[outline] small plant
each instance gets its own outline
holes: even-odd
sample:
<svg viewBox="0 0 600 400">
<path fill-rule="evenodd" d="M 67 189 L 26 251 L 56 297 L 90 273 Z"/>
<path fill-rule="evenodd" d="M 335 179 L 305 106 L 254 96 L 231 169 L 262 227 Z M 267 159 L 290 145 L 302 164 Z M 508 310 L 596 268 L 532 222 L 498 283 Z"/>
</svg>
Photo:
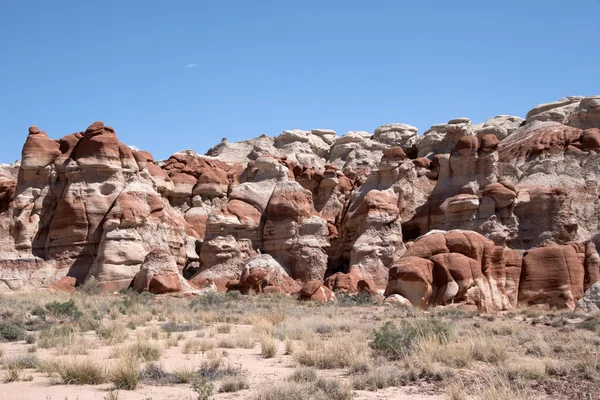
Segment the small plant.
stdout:
<svg viewBox="0 0 600 400">
<path fill-rule="evenodd" d="M 0 341 L 14 342 L 25 339 L 26 334 L 25 330 L 21 327 L 15 324 L 11 323 L 7 321 L 0 321 Z"/>
<path fill-rule="evenodd" d="M 190 340 L 185 343 L 183 351 L 184 354 L 194 354 L 203 353 L 210 350 L 214 349 L 216 346 L 215 342 L 211 340 Z"/>
<path fill-rule="evenodd" d="M 221 334 L 228 334 L 231 332 L 232 326 L 229 324 L 222 324 L 217 326 L 217 332 Z"/>
<path fill-rule="evenodd" d="M 101 293 L 101 289 L 99 284 L 95 277 L 91 276 L 93 277 L 88 278 L 83 284 L 77 287 L 78 292 L 88 295 L 88 296 L 93 295 L 98 295 Z M 117 396 L 118 398 L 118 393 Z"/>
<path fill-rule="evenodd" d="M 357 294 L 353 295 L 343 292 L 337 292 L 336 295 L 336 299 L 335 306 L 348 307 L 354 307 L 358 306 L 362 307 L 369 306 L 373 305 L 373 298 L 370 293 L 364 292 L 360 292 Z"/>
<path fill-rule="evenodd" d="M 184 384 L 190 383 L 194 381 L 196 374 L 196 369 L 192 366 L 187 366 L 183 365 L 178 367 L 173 371 L 173 375 L 175 383 Z"/>
<path fill-rule="evenodd" d="M 103 400 L 120 400 L 119 393 L 118 391 L 112 390 L 110 391 L 109 391 L 107 395 L 103 397 Z"/>
<path fill-rule="evenodd" d="M 260 337 L 261 352 L 262 358 L 272 358 L 276 355 L 279 345 L 277 339 L 271 336 L 265 334 Z"/>
<path fill-rule="evenodd" d="M 228 377 L 223 380 L 219 389 L 219 393 L 232 393 L 247 389 L 250 387 L 246 379 L 242 377 Z"/>
<path fill-rule="evenodd" d="M 579 327 L 583 329 L 589 330 L 595 332 L 600 332 L 600 316 L 595 315 L 597 316 L 591 316 L 587 317 L 584 321 L 579 324 Z"/>
<path fill-rule="evenodd" d="M 135 390 L 139 384 L 140 376 L 140 363 L 139 359 L 130 355 L 127 355 L 123 358 L 122 358 L 112 372 L 110 379 L 117 389 L 128 390 Z"/>
<path fill-rule="evenodd" d="M 452 336 L 454 331 L 453 326 L 443 321 L 436 319 L 417 319 L 405 321 L 399 328 L 393 322 L 387 322 L 380 328 L 374 331 L 373 338 L 370 347 L 379 352 L 384 356 L 392 360 L 400 359 L 408 355 L 419 341 L 430 338 L 439 342 L 445 342 Z"/>
<path fill-rule="evenodd" d="M 96 385 L 104 383 L 107 381 L 107 371 L 105 366 L 95 362 L 92 358 L 86 358 L 88 359 L 76 360 L 64 360 L 59 362 L 47 364 L 43 369 L 49 373 L 56 372 L 60 377 L 63 384 L 70 385 Z"/>
<path fill-rule="evenodd" d="M 214 386 L 207 378 L 199 377 L 194 380 L 192 384 L 192 388 L 197 395 L 197 400 L 209 400 L 211 395 L 213 394 Z"/>
<path fill-rule="evenodd" d="M 22 380 L 23 367 L 15 363 L 11 363 L 7 364 L 7 371 L 6 376 L 4 382 L 6 383 L 17 382 Z"/>
<path fill-rule="evenodd" d="M 286 380 L 299 383 L 308 383 L 313 382 L 317 380 L 317 371 L 313 368 L 302 367 L 295 370 Z"/>
<path fill-rule="evenodd" d="M 114 322 L 112 322 L 107 324 L 103 324 L 97 327 L 96 331 L 98 335 L 110 345 L 112 345 L 124 342 L 128 337 L 129 335 L 125 327 L 121 324 Z"/>
<path fill-rule="evenodd" d="M 349 400 L 354 397 L 354 393 L 350 388 L 336 380 L 332 380 L 318 379 L 314 385 L 315 388 L 325 394 L 326 398 L 332 400 Z"/>
<path fill-rule="evenodd" d="M 36 336 L 33 334 L 30 333 L 25 336 L 25 340 L 27 344 L 32 344 L 36 342 Z"/>
<path fill-rule="evenodd" d="M 382 366 L 354 376 L 352 382 L 354 389 L 359 390 L 364 390 L 375 391 L 395 386 L 401 386 L 407 383 L 408 379 L 396 368 L 391 366 Z"/>
<path fill-rule="evenodd" d="M 158 361 L 161 357 L 163 353 L 163 349 L 160 345 L 150 342 L 143 342 L 139 341 L 123 349 L 125 354 L 144 362 L 151 361 Z"/>
<path fill-rule="evenodd" d="M 169 322 L 164 324 L 163 323 L 162 328 L 165 332 L 169 332 L 173 333 L 176 332 L 180 332 L 195 331 L 201 329 L 201 326 L 197 324 L 191 323 L 181 323 Z"/>
<path fill-rule="evenodd" d="M 70 301 L 65 302 L 61 302 L 55 301 L 45 304 L 46 313 L 53 316 L 57 318 L 71 318 L 75 319 L 80 317 L 83 315 L 76 305 L 73 299 L 68 300 Z"/>
<path fill-rule="evenodd" d="M 40 363 L 38 357 L 34 354 L 28 354 L 24 355 L 20 355 L 10 359 L 6 361 L 6 365 L 9 366 L 11 365 L 16 366 L 22 369 L 34 369 L 38 367 Z"/>
<path fill-rule="evenodd" d="M 292 355 L 295 348 L 293 339 L 287 338 L 285 342 L 285 355 Z"/>
</svg>

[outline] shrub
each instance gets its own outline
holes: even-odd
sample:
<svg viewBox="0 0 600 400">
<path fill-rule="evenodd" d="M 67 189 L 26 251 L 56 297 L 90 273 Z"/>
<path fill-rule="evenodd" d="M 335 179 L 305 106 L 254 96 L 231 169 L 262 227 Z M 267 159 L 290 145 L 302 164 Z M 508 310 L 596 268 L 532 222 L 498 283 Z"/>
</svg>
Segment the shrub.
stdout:
<svg viewBox="0 0 600 400">
<path fill-rule="evenodd" d="M 408 355 L 418 342 L 423 339 L 430 338 L 440 342 L 445 342 L 453 335 L 454 329 L 452 325 L 440 320 L 439 319 L 424 319 L 406 320 L 399 328 L 393 322 L 387 322 L 380 328 L 373 332 L 373 339 L 369 346 L 379 352 L 384 356 L 391 360 L 400 359 Z"/>
<path fill-rule="evenodd" d="M 262 358 L 272 358 L 276 355 L 279 345 L 277 339 L 271 336 L 267 335 L 263 335 L 260 338 L 261 352 Z"/>
<path fill-rule="evenodd" d="M 327 342 L 318 342 L 309 346 L 304 350 L 294 353 L 294 357 L 297 362 L 302 365 L 315 367 L 321 369 L 332 369 L 345 368 L 360 369 L 367 363 L 368 351 L 368 346 L 362 337 L 349 336 L 335 337 Z"/>
<path fill-rule="evenodd" d="M 11 323 L 7 321 L 0 321 L 0 341 L 5 341 L 12 342 L 21 340 L 25 339 L 26 332 L 23 328 L 15 324 Z"/>
<path fill-rule="evenodd" d="M 295 370 L 286 380 L 298 383 L 308 383 L 313 382 L 317 380 L 317 373 L 315 369 L 311 368 L 302 367 Z"/>
<path fill-rule="evenodd" d="M 110 379 L 117 389 L 130 390 L 134 390 L 138 385 L 140 378 L 140 363 L 138 358 L 131 356 L 126 356 L 119 361 L 119 362 L 113 370 L 111 374 Z"/>
<path fill-rule="evenodd" d="M 76 305 L 73 299 L 66 302 L 62 302 L 54 301 L 46 304 L 45 308 L 48 314 L 58 318 L 71 318 L 75 319 L 80 317 L 83 315 Z"/>
<path fill-rule="evenodd" d="M 54 326 L 41 330 L 39 333 L 38 343 L 40 347 L 46 349 L 58 346 L 59 345 L 64 345 L 70 343 L 70 336 L 74 334 L 73 328 L 64 324 L 63 326 Z"/>
<path fill-rule="evenodd" d="M 241 368 L 232 366 L 231 364 L 225 363 L 220 355 L 215 353 L 208 353 L 207 357 L 196 371 L 196 375 L 209 380 L 215 380 L 230 376 L 239 376 L 241 373 Z"/>
<path fill-rule="evenodd" d="M 309 397 L 307 392 L 308 390 L 307 386 L 292 382 L 287 383 L 281 383 L 274 385 L 265 385 L 253 398 L 253 400 L 300 400 L 311 399 L 314 397 Z"/>
<path fill-rule="evenodd" d="M 77 287 L 78 292 L 88 295 L 98 295 L 101 293 L 101 289 L 99 284 L 97 280 L 93 276 L 88 279 L 81 285 Z"/>
<path fill-rule="evenodd" d="M 211 395 L 213 394 L 214 387 L 212 383 L 209 382 L 207 378 L 199 377 L 193 381 L 192 385 L 192 389 L 196 392 L 197 396 L 197 400 L 209 400 Z"/>
<path fill-rule="evenodd" d="M 365 292 L 360 292 L 357 294 L 353 295 L 343 292 L 336 292 L 336 302 L 331 304 L 335 306 L 347 307 L 360 306 L 373 306 L 373 297 L 369 293 Z"/>
<path fill-rule="evenodd" d="M 210 350 L 214 349 L 216 346 L 215 342 L 210 340 L 188 340 L 184 345 L 183 354 L 192 354 L 203 353 Z"/>
<path fill-rule="evenodd" d="M 353 392 L 350 388 L 336 380 L 332 380 L 318 379 L 314 385 L 315 389 L 316 389 L 324 394 L 326 399 L 333 400 L 351 400 L 354 396 Z"/>
<path fill-rule="evenodd" d="M 178 366 L 173 372 L 173 377 L 174 383 L 185 384 L 190 383 L 194 381 L 196 375 L 196 371 L 194 367 L 187 366 Z"/>
<path fill-rule="evenodd" d="M 12 365 L 13 366 L 17 366 L 22 369 L 33 369 L 39 367 L 39 361 L 38 357 L 34 354 L 28 354 L 26 355 L 20 355 L 10 359 L 6 360 L 5 363 L 8 366 Z"/>
<path fill-rule="evenodd" d="M 169 322 L 162 325 L 162 329 L 166 332 L 172 333 L 175 332 L 183 332 L 199 330 L 202 327 L 198 324 L 190 323 L 181 323 L 181 324 L 173 322 Z"/>
<path fill-rule="evenodd" d="M 14 364 L 11 363 L 7 364 L 7 369 L 6 376 L 4 380 L 5 383 L 17 382 L 22 380 L 22 378 L 23 368 L 17 364 Z"/>
<path fill-rule="evenodd" d="M 583 321 L 579 324 L 580 328 L 596 332 L 600 332 L 600 317 L 598 316 L 589 316 Z"/>
<path fill-rule="evenodd" d="M 104 383 L 107 381 L 107 371 L 105 366 L 95 362 L 92 358 L 89 358 L 81 360 L 66 360 L 51 364 L 50 370 L 46 372 L 56 372 L 60 377 L 63 384 L 72 385 L 96 385 Z"/>
<path fill-rule="evenodd" d="M 250 387 L 246 379 L 242 377 L 229 377 L 224 379 L 219 389 L 219 393 L 232 393 L 247 389 Z"/>
<path fill-rule="evenodd" d="M 232 295 L 225 294 L 225 295 L 213 292 L 208 292 L 208 293 L 195 297 L 190 303 L 190 307 L 193 309 L 202 309 L 200 310 L 225 308 L 231 304 L 232 302 L 236 300 Z"/>
<path fill-rule="evenodd" d="M 409 382 L 408 381 L 403 373 L 395 367 L 389 366 L 383 366 L 368 371 L 362 374 L 354 375 L 352 382 L 354 389 L 359 390 L 377 391 L 378 390 L 396 386 L 402 386 Z"/>
<path fill-rule="evenodd" d="M 129 335 L 125 327 L 121 323 L 111 322 L 113 323 L 104 324 L 97 327 L 96 330 L 97 334 L 104 340 L 106 340 L 108 344 L 112 345 L 124 342 L 128 337 Z"/>
<path fill-rule="evenodd" d="M 163 350 L 161 346 L 157 344 L 149 342 L 144 342 L 138 341 L 125 349 L 125 354 L 137 359 L 141 361 L 157 361 L 162 357 Z"/>
<path fill-rule="evenodd" d="M 174 374 L 170 374 L 165 371 L 164 370 L 161 365 L 154 363 L 150 363 L 144 367 L 141 371 L 139 375 L 139 379 L 144 382 L 150 384 L 156 385 L 160 385 L 174 383 L 190 383 L 188 382 L 177 382 L 174 378 Z"/>
<path fill-rule="evenodd" d="M 232 326 L 229 324 L 222 324 L 217 326 L 217 332 L 221 334 L 228 334 L 231 332 Z"/>
</svg>

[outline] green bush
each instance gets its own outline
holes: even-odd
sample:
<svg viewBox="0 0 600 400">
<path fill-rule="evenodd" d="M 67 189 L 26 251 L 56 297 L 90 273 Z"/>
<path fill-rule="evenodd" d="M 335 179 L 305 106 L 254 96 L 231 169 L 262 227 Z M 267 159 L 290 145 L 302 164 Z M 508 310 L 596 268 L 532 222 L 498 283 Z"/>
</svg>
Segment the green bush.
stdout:
<svg viewBox="0 0 600 400">
<path fill-rule="evenodd" d="M 340 307 L 365 306 L 373 306 L 373 297 L 369 293 L 365 292 L 360 292 L 354 295 L 350 295 L 344 292 L 336 292 L 336 303 L 330 303 L 331 305 Z"/>
<path fill-rule="evenodd" d="M 397 327 L 394 323 L 390 322 L 385 323 L 382 327 L 374 331 L 373 335 L 373 339 L 370 344 L 371 348 L 379 352 L 388 359 L 393 360 L 401 359 L 408 355 L 419 341 L 425 339 L 434 339 L 443 342 L 448 340 L 454 333 L 454 326 L 441 320 L 431 318 L 425 319 L 405 320 L 401 326 Z"/>
<path fill-rule="evenodd" d="M 197 393 L 197 400 L 209 400 L 211 395 L 213 394 L 214 385 L 207 379 L 203 377 L 199 377 L 194 380 L 192 386 L 193 390 Z"/>
<path fill-rule="evenodd" d="M 83 315 L 76 305 L 73 299 L 66 302 L 62 302 L 54 301 L 46 304 L 45 308 L 48 314 L 52 315 L 58 318 L 71 318 L 75 319 L 80 317 Z"/>
<path fill-rule="evenodd" d="M 12 342 L 26 339 L 25 338 L 26 333 L 23 328 L 15 324 L 11 323 L 7 321 L 0 321 L 0 341 L 5 341 Z"/>
<path fill-rule="evenodd" d="M 596 332 L 600 332 L 600 316 L 589 316 L 591 317 L 587 317 L 584 321 L 579 324 L 579 328 L 580 328 Z"/>
</svg>

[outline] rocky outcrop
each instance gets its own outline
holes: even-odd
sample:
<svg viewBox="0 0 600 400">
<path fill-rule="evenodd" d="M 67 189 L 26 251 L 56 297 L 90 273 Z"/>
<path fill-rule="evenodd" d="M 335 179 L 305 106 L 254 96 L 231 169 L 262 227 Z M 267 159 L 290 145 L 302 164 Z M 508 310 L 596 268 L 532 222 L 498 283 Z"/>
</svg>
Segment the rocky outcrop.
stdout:
<svg viewBox="0 0 600 400">
<path fill-rule="evenodd" d="M 514 254 L 505 254 L 511 250 L 496 245 L 482 235 L 469 231 L 434 231 L 417 239 L 409 248 L 403 257 L 398 260 L 391 268 L 385 294 L 387 296 L 398 294 L 410 301 L 413 305 L 424 308 L 430 305 L 444 305 L 452 303 L 474 304 L 481 310 L 488 311 L 505 310 L 516 306 L 517 292 L 520 281 L 520 262 L 514 263 Z"/>
<path fill-rule="evenodd" d="M 115 130 L 97 121 L 84 130 L 54 140 L 34 125 L 28 131 L 20 163 L 0 166 L 0 291 L 24 290 L 45 285 L 70 289 L 93 277 L 104 290 L 112 291 L 128 287 L 157 293 L 190 292 L 212 288 L 250 293 L 297 293 L 303 300 L 330 301 L 336 292 L 386 294 L 392 303 L 422 307 L 459 303 L 490 311 L 533 305 L 572 308 L 600 277 L 600 258 L 596 250 L 600 227 L 600 101 L 598 97 L 568 97 L 533 108 L 524 119 L 500 114 L 478 125 L 463 117 L 432 127 L 419 137 L 416 127 L 400 123 L 385 124 L 371 132 L 353 131 L 340 135 L 329 129 L 292 130 L 235 143 L 224 139 L 202 156 L 191 150 L 179 151 L 164 161 L 156 161 L 148 151 L 133 150 L 118 140 Z"/>
<path fill-rule="evenodd" d="M 93 275 L 106 290 L 114 290 L 129 286 L 151 248 L 158 247 L 172 254 L 182 269 L 189 255 L 193 257 L 189 245 L 197 235 L 177 212 L 171 208 L 157 190 L 159 186 L 148 169 L 148 157 L 135 157 L 131 149 L 119 141 L 113 129 L 100 122 L 96 122 L 84 131 L 67 136 L 57 141 L 52 140 L 36 127 L 31 127 L 23 151 L 13 205 L 1 218 L 12 240 L 12 251 L 3 245 L 2 260 L 12 260 L 26 271 L 34 267 L 35 273 L 13 273 L 3 279 L 11 287 L 41 286 L 68 274 L 80 284 Z"/>
<path fill-rule="evenodd" d="M 600 311 L 600 282 L 597 282 L 589 288 L 581 299 L 577 302 L 577 308 L 585 312 L 590 313 Z"/>
</svg>

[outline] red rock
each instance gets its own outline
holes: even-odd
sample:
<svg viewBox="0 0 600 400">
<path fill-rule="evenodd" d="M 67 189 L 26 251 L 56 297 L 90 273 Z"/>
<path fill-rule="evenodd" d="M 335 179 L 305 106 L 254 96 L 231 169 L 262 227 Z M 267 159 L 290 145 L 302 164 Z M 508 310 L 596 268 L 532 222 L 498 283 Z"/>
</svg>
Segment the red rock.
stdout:
<svg viewBox="0 0 600 400">
<path fill-rule="evenodd" d="M 505 186 L 499 183 L 491 183 L 485 187 L 483 191 L 483 195 L 492 197 L 496 202 L 496 208 L 503 208 L 508 206 L 513 203 L 517 196 L 515 192 L 509 189 Z"/>
<path fill-rule="evenodd" d="M 420 158 L 419 158 L 412 160 L 413 163 L 416 168 L 424 168 L 429 169 L 431 165 L 431 161 L 428 158 L 422 157 Z"/>
<path fill-rule="evenodd" d="M 581 147 L 585 150 L 596 150 L 600 149 L 600 129 L 596 128 L 591 128 L 593 129 L 588 129 L 583 132 L 581 136 Z"/>
<path fill-rule="evenodd" d="M 476 136 L 463 136 L 457 141 L 454 147 L 454 151 L 463 155 L 470 155 L 476 153 L 479 146 L 478 139 Z"/>
<path fill-rule="evenodd" d="M 132 289 L 138 292 L 142 292 L 147 291 L 154 294 L 175 293 L 182 291 L 181 278 L 178 272 L 176 263 L 172 255 L 166 251 L 161 249 L 155 249 L 147 255 L 138 273 L 133 280 Z"/>
<path fill-rule="evenodd" d="M 390 159 L 402 159 L 406 158 L 406 155 L 402 147 L 398 146 L 393 146 L 386 150 L 383 155 L 383 158 Z"/>
<path fill-rule="evenodd" d="M 583 261 L 572 246 L 565 245 L 531 249 L 524 254 L 522 271 L 519 289 L 519 305 L 528 306 L 539 304 L 544 304 L 554 307 L 575 309 L 577 301 L 584 295 L 584 268 Z"/>
<path fill-rule="evenodd" d="M 480 149 L 488 153 L 496 150 L 497 149 L 500 142 L 495 134 L 485 134 L 487 135 L 483 135 L 480 139 Z"/>
<path fill-rule="evenodd" d="M 386 297 L 394 294 L 398 294 L 409 300 L 416 307 L 426 308 L 430 301 L 433 290 L 432 284 L 433 282 L 433 262 L 423 258 L 411 256 L 406 256 L 397 261 L 389 270 L 389 280 L 384 294 Z"/>
</svg>

